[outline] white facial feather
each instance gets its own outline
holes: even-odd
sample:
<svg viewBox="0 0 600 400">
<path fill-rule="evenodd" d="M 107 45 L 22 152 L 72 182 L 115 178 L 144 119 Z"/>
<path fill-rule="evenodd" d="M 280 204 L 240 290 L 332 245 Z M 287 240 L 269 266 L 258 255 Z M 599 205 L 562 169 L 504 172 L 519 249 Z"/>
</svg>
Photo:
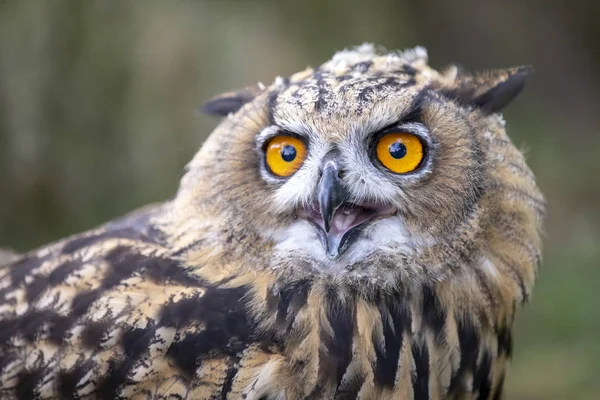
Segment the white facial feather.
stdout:
<svg viewBox="0 0 600 400">
<path fill-rule="evenodd" d="M 293 209 L 299 206 L 308 206 L 315 197 L 314 196 L 320 176 L 320 170 L 322 159 L 326 155 L 329 148 L 322 140 L 314 139 L 311 143 L 307 156 L 301 168 L 283 185 L 278 189 L 275 195 L 275 204 L 278 205 L 279 210 L 288 210 Z"/>
<path fill-rule="evenodd" d="M 313 226 L 307 220 L 299 219 L 286 228 L 275 231 L 264 231 L 263 234 L 276 243 L 273 260 L 278 260 L 288 257 L 293 254 L 294 258 L 301 259 L 305 258 L 314 262 L 315 267 L 323 269 L 319 272 L 330 274 L 343 273 L 347 267 L 366 258 L 376 252 L 383 254 L 387 253 L 394 254 L 402 253 L 411 254 L 415 245 L 415 241 L 407 231 L 401 217 L 392 216 L 371 222 L 369 226 L 363 231 L 361 238 L 350 247 L 347 252 L 343 254 L 337 260 L 328 258 Z M 281 265 L 272 265 L 273 268 L 277 268 Z"/>
<path fill-rule="evenodd" d="M 346 256 L 350 264 L 354 263 L 370 255 L 376 251 L 384 253 L 389 252 L 399 253 L 398 252 L 407 254 L 411 252 L 414 244 L 413 239 L 406 229 L 401 217 L 397 216 L 393 216 L 374 221 L 363 233 L 363 237 L 350 248 Z"/>
</svg>

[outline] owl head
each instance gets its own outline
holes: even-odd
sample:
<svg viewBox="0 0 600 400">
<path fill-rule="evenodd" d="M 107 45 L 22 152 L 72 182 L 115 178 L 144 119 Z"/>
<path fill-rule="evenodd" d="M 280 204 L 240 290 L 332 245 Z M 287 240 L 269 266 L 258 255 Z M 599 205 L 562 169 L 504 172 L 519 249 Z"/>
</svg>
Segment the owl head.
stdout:
<svg viewBox="0 0 600 400">
<path fill-rule="evenodd" d="M 292 276 L 324 276 L 335 279 L 376 283 L 437 280 L 475 266 L 486 273 L 499 274 L 499 263 L 524 266 L 523 288 L 532 280 L 534 266 L 539 262 L 539 224 L 544 205 L 532 175 L 522 155 L 507 137 L 500 111 L 519 94 L 531 69 L 527 67 L 491 71 L 473 75 L 461 73 L 453 66 L 440 73 L 427 65 L 427 53 L 422 47 L 402 52 L 382 52 L 367 44 L 356 48 L 339 52 L 324 64 L 274 81 L 270 86 L 259 85 L 216 97 L 205 105 L 204 112 L 224 118 L 189 165 L 175 202 L 180 204 L 182 220 L 199 220 L 198 225 L 212 224 L 210 241 L 224 254 Z"/>
</svg>

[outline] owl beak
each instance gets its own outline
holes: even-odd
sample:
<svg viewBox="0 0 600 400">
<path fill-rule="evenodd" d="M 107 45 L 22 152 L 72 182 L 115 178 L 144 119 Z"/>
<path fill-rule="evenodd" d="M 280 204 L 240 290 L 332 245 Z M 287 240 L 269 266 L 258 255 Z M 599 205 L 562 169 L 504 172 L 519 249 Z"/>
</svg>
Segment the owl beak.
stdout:
<svg viewBox="0 0 600 400">
<path fill-rule="evenodd" d="M 347 193 L 341 180 L 338 165 L 332 161 L 328 161 L 323 168 L 323 173 L 320 180 L 318 190 L 318 201 L 324 229 L 327 234 L 331 228 L 331 222 L 337 210 L 347 199 Z"/>
<path fill-rule="evenodd" d="M 377 218 L 389 216 L 396 212 L 396 208 L 390 205 L 373 202 L 364 202 L 354 203 L 349 201 L 351 196 L 345 187 L 341 178 L 339 166 L 334 159 L 330 159 L 325 162 L 322 174 L 318 184 L 316 201 L 308 207 L 304 207 L 297 211 L 299 216 L 306 219 L 315 226 L 320 240 L 328 257 L 333 260 L 338 258 L 352 243 L 358 239 L 364 224 Z"/>
<path fill-rule="evenodd" d="M 338 209 L 346 202 L 348 195 L 341 180 L 339 166 L 334 160 L 328 160 L 323 167 L 323 172 L 319 183 L 317 197 L 322 223 L 323 232 L 322 239 L 325 250 L 328 256 L 333 259 L 337 258 L 340 253 L 340 249 L 344 235 L 337 232 L 331 232 L 332 222 Z"/>
</svg>

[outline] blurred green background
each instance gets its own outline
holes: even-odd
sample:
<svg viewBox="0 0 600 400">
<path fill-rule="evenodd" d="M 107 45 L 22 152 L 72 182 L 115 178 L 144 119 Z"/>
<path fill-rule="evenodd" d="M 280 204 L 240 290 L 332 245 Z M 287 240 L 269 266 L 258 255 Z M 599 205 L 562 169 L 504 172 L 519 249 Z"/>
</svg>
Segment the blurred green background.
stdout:
<svg viewBox="0 0 600 400">
<path fill-rule="evenodd" d="M 177 188 L 182 169 L 214 127 L 215 121 L 196 112 L 203 102 L 217 93 L 262 81 L 269 84 L 276 75 L 286 75 L 328 59 L 335 50 L 369 41 L 391 49 L 426 45 L 432 66 L 440 67 L 455 62 L 471 69 L 533 64 L 536 72 L 525 92 L 505 113 L 511 137 L 525 152 L 548 201 L 544 263 L 532 301 L 518 316 L 515 358 L 508 378 L 507 399 L 600 399 L 600 101 L 600 3 L 596 1 L 523 1 L 435 0 L 418 2 L 400 1 L 200 1 L 0 1 L 0 245 L 23 251 L 98 224 L 139 206 L 171 196 Z"/>
</svg>

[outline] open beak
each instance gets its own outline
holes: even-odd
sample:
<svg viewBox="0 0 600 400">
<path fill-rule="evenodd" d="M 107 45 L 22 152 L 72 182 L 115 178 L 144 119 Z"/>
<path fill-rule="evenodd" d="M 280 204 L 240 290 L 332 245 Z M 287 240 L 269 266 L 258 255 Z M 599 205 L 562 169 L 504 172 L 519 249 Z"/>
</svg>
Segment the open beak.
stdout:
<svg viewBox="0 0 600 400">
<path fill-rule="evenodd" d="M 317 228 L 317 232 L 328 258 L 337 259 L 360 235 L 361 226 L 377 217 L 393 215 L 396 211 L 395 207 L 374 203 L 362 203 L 358 204 L 349 202 L 349 194 L 342 181 L 338 164 L 335 160 L 328 160 L 325 164 L 317 189 L 317 201 L 307 208 L 299 211 L 298 215 L 308 220 Z"/>
</svg>

